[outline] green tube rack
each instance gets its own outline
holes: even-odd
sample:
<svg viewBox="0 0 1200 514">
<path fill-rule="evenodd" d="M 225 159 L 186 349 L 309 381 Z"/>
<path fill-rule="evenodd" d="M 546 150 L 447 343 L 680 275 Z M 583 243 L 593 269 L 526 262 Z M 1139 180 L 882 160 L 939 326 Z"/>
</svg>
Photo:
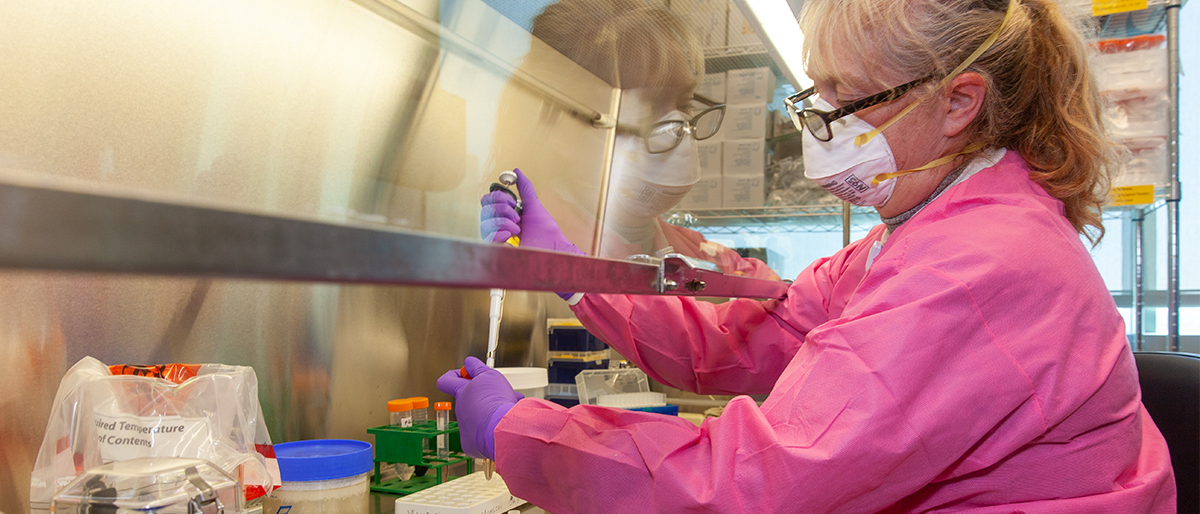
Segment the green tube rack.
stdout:
<svg viewBox="0 0 1200 514">
<path fill-rule="evenodd" d="M 437 430 L 435 421 L 417 422 L 411 427 L 400 427 L 388 425 L 370 428 L 366 430 L 375 436 L 374 475 L 370 489 L 373 492 L 398 495 L 408 495 L 456 478 L 448 475 L 448 466 L 466 461 L 468 475 L 474 471 L 474 461 L 462 452 L 457 422 L 449 422 L 447 430 Z M 408 480 L 395 479 L 381 480 L 380 466 L 390 464 L 406 464 L 411 466 L 430 468 L 424 476 L 413 476 Z M 449 454 L 447 459 L 437 459 L 436 444 L 437 435 L 448 435 Z M 422 444 L 425 440 L 429 440 L 428 445 Z M 422 450 L 426 446 L 433 450 Z"/>
</svg>

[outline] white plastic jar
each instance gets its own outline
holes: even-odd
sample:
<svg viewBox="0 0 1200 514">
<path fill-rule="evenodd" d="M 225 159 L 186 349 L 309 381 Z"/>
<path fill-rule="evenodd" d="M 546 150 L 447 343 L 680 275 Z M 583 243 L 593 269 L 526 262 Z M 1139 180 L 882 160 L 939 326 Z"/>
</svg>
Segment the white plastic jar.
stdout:
<svg viewBox="0 0 1200 514">
<path fill-rule="evenodd" d="M 528 367 L 508 367 L 506 368 L 496 368 L 496 370 L 503 374 L 515 391 L 522 394 L 526 397 L 545 398 L 545 391 L 548 385 L 548 372 L 546 368 Z"/>
<path fill-rule="evenodd" d="M 373 469 L 372 448 L 369 443 L 352 440 L 312 440 L 279 444 L 274 446 L 283 484 L 264 500 L 263 514 L 367 514 L 369 507 L 369 473 Z"/>
</svg>

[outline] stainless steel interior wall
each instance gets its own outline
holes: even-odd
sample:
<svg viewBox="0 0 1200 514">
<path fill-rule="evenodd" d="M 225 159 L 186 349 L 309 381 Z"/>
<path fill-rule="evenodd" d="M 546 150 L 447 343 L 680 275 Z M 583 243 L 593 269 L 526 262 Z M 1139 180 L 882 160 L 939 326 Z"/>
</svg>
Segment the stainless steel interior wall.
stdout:
<svg viewBox="0 0 1200 514">
<path fill-rule="evenodd" d="M 401 287 L 317 285 L 290 283 L 62 274 L 4 273 L 0 279 L 0 389 L 0 491 L 0 511 L 12 513 L 28 511 L 29 477 L 61 375 L 78 359 L 91 355 L 108 364 L 194 363 L 217 362 L 253 366 L 258 376 L 261 404 L 273 442 L 318 438 L 346 438 L 372 441 L 365 428 L 387 423 L 386 401 L 398 397 L 429 396 L 433 402 L 451 400 L 435 389 L 435 379 L 447 370 L 458 367 L 467 355 L 483 356 L 486 348 L 488 291 Z M 506 300 L 497 365 L 519 366 L 545 362 L 545 318 L 564 315 L 565 306 L 547 293 L 509 292 Z"/>
<path fill-rule="evenodd" d="M 53 186 L 130 195 L 338 222 L 383 224 L 477 239 L 478 198 L 500 169 L 520 165 L 543 184 L 553 208 L 586 212 L 567 232 L 586 249 L 597 231 L 585 221 L 597 207 L 612 133 L 561 112 L 536 91 L 513 85 L 502 69 L 448 50 L 445 45 L 383 15 L 394 0 L 221 0 L 197 3 L 172 0 L 129 0 L 83 3 L 66 0 L 0 3 L 0 176 L 43 181 Z M 0 513 L 28 511 L 29 477 L 59 379 L 69 366 L 88 354 L 108 363 L 217 362 L 250 365 L 258 372 L 262 407 L 274 442 L 334 436 L 370 440 L 365 428 L 385 423 L 387 399 L 418 395 L 444 399 L 433 387 L 437 377 L 469 355 L 483 356 L 487 331 L 487 291 L 55 273 L 0 272 Z M 601 112 L 614 112 L 615 89 L 530 38 L 527 32 L 478 2 L 404 1 L 405 5 Z M 570 315 L 562 303 L 547 293 L 509 293 L 497 364 L 514 366 L 545 362 L 545 318 Z"/>
</svg>

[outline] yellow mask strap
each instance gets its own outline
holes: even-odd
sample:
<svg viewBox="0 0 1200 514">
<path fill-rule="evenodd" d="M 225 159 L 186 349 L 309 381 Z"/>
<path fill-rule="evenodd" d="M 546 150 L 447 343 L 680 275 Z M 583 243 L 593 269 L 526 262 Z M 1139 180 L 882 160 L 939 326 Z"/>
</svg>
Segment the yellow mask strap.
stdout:
<svg viewBox="0 0 1200 514">
<path fill-rule="evenodd" d="M 938 89 L 940 89 L 974 62 L 993 45 L 1012 16 L 1018 0 L 1010 0 L 1005 15 L 999 28 L 994 32 L 970 55 L 957 67 L 939 82 Z M 913 109 L 922 102 L 918 99 L 903 110 L 870 132 L 857 136 L 854 143 L 858 146 L 862 146 L 913 110 Z"/>
<path fill-rule="evenodd" d="M 934 160 L 922 166 L 908 170 L 900 171 L 878 175 L 871 181 L 873 185 L 878 185 L 884 181 L 909 174 L 934 168 L 949 163 L 959 156 L 972 153 L 982 149 L 986 146 L 982 143 L 974 143 L 957 152 Z"/>
</svg>

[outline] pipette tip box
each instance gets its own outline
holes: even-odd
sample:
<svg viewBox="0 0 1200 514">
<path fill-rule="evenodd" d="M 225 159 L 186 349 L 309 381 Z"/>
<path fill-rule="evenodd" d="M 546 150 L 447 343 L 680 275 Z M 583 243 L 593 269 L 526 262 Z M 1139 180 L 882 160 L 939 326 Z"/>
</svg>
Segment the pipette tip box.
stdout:
<svg viewBox="0 0 1200 514">
<path fill-rule="evenodd" d="M 397 499 L 395 503 L 395 514 L 478 514 L 506 512 L 527 502 L 512 495 L 503 480 L 497 473 L 490 481 L 485 478 L 484 472 L 480 471 Z"/>
</svg>

